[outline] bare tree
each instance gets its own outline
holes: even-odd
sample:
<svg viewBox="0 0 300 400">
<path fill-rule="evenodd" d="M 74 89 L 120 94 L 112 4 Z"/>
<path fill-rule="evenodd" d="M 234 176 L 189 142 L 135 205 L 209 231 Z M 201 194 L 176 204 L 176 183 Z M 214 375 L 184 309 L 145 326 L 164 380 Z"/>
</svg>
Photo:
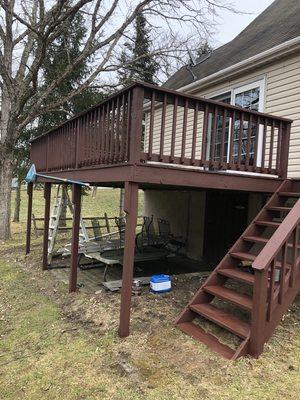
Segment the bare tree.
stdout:
<svg viewBox="0 0 300 400">
<path fill-rule="evenodd" d="M 44 113 L 57 109 L 69 99 L 83 91 L 97 80 L 97 85 L 102 85 L 111 79 L 111 75 L 118 67 L 116 61 L 120 43 L 126 38 L 130 37 L 131 27 L 136 15 L 142 10 L 157 28 L 155 32 L 172 32 L 171 37 L 177 37 L 178 31 L 185 31 L 183 45 L 199 34 L 205 32 L 210 25 L 211 18 L 217 11 L 219 7 L 227 7 L 219 0 L 92 0 L 0 0 L 0 79 L 1 101 L 0 132 L 0 240 L 10 237 L 10 213 L 12 172 L 14 164 L 14 148 L 23 129 Z M 47 49 L 59 36 L 63 28 L 73 20 L 77 13 L 83 13 L 88 31 L 77 58 L 71 60 L 58 77 L 45 87 L 41 71 Z M 56 99 L 44 109 L 43 105 L 52 92 L 82 61 L 93 56 L 91 72 L 81 85 L 77 87 L 64 98 Z M 172 55 L 172 40 L 166 45 L 159 40 L 159 34 L 153 46 L 153 53 Z"/>
</svg>

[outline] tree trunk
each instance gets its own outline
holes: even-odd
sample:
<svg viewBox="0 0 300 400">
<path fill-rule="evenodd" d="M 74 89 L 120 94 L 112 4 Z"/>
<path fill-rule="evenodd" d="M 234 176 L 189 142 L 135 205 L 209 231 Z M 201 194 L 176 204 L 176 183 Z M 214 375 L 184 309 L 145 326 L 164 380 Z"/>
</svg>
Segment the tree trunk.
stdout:
<svg viewBox="0 0 300 400">
<path fill-rule="evenodd" d="M 20 213 L 21 195 L 21 181 L 22 180 L 18 179 L 17 183 L 15 199 L 14 210 L 13 222 L 19 222 L 20 220 Z"/>
<path fill-rule="evenodd" d="M 0 240 L 5 240 L 10 238 L 11 234 L 10 224 L 11 208 L 11 187 L 13 171 L 13 154 L 11 154 L 7 151 L 7 153 L 3 152 L 0 161 Z"/>
</svg>

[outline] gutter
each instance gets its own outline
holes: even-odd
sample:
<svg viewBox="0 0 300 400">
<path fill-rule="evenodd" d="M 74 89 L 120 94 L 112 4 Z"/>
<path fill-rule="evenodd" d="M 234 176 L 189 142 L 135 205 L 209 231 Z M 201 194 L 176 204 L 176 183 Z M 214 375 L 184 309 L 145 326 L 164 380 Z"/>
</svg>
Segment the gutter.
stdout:
<svg viewBox="0 0 300 400">
<path fill-rule="evenodd" d="M 265 63 L 273 60 L 290 53 L 300 48 L 300 36 L 299 36 L 276 46 L 271 48 L 256 55 L 221 70 L 215 73 L 203 78 L 177 89 L 178 91 L 189 92 L 191 93 L 196 90 L 201 86 L 201 89 L 206 86 L 212 83 L 216 83 L 238 73 L 240 73 L 251 68 L 258 67 Z"/>
</svg>

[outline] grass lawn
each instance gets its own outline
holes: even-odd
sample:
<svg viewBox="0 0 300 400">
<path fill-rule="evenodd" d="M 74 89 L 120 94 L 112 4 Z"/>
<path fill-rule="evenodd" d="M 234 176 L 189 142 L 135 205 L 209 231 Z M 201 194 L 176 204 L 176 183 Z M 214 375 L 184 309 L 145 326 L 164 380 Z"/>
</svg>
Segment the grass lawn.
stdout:
<svg viewBox="0 0 300 400">
<path fill-rule="evenodd" d="M 39 399 L 101 399 L 198 400 L 245 400 L 300 399 L 300 303 L 299 298 L 276 331 L 259 360 L 243 358 L 235 362 L 226 361 L 211 352 L 203 345 L 182 334 L 171 323 L 196 288 L 194 283 L 188 293 L 181 293 L 179 282 L 173 292 L 164 296 L 143 295 L 133 299 L 132 334 L 126 339 L 119 339 L 116 334 L 120 294 L 104 293 L 90 295 L 82 293 L 67 295 L 67 287 L 47 272 L 42 272 L 40 267 L 41 239 L 33 239 L 32 252 L 28 257 L 24 257 L 26 202 L 23 192 L 20 224 L 13 224 L 13 239 L 0 245 L 0 399 Z M 103 214 L 104 210 L 116 215 L 118 208 L 118 190 L 99 190 L 97 199 L 85 198 L 83 204 L 83 213 Z M 34 213 L 42 215 L 42 191 L 34 192 Z"/>
</svg>

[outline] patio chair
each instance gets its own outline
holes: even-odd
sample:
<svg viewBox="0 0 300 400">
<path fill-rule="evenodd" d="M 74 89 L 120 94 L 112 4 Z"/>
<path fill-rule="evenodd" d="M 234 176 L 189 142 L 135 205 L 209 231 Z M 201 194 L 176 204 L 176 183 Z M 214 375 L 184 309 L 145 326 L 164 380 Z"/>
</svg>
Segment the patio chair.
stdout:
<svg viewBox="0 0 300 400">
<path fill-rule="evenodd" d="M 183 248 L 187 245 L 186 244 L 183 238 L 184 237 L 179 236 L 175 237 L 171 231 L 171 228 L 170 223 L 167 219 L 161 218 L 157 218 L 158 227 L 159 233 L 159 237 L 161 242 L 161 246 L 164 247 L 169 247 L 169 248 L 174 250 L 175 249 L 176 254 L 177 253 Z"/>
</svg>

